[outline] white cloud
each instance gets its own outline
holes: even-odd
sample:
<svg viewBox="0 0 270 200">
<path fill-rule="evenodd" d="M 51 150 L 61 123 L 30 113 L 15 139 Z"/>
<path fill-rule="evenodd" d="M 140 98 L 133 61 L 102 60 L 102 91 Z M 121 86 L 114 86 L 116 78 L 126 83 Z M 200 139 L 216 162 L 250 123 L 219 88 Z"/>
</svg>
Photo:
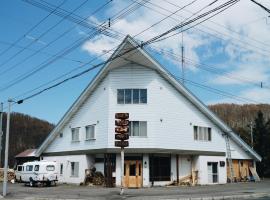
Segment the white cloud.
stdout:
<svg viewBox="0 0 270 200">
<path fill-rule="evenodd" d="M 209 60 L 213 59 L 217 64 L 216 68 L 223 68 L 230 72 L 232 79 L 221 76 L 214 78 L 210 76 L 209 80 L 214 86 L 229 85 L 233 87 L 242 86 L 249 87 L 248 84 L 242 82 L 249 81 L 258 83 L 270 81 L 270 72 L 268 65 L 270 62 L 269 52 L 270 54 L 270 39 L 269 34 L 270 30 L 270 26 L 264 18 L 268 16 L 264 10 L 250 1 L 239 1 L 238 3 L 222 13 L 209 20 L 185 33 L 184 34 L 185 57 L 197 62 L 203 59 Z M 118 19 L 114 24 L 112 20 L 112 29 L 122 34 L 122 38 L 128 34 L 134 36 L 165 17 L 161 13 L 167 15 L 170 13 L 162 9 L 163 8 L 172 12 L 177 11 L 178 7 L 168 3 L 169 2 L 176 4 L 180 7 L 190 2 L 189 0 L 181 1 L 165 0 L 159 0 L 144 4 L 149 8 L 142 7 L 127 17 Z M 120 41 L 102 35 L 88 41 L 82 46 L 82 49 L 92 55 L 99 55 L 117 46 Z M 172 19 L 168 19 L 153 27 L 136 37 L 139 41 L 146 41 L 180 23 Z M 161 42 L 155 43 L 154 46 L 160 49 L 172 52 L 179 55 L 181 54 L 181 35 L 177 35 Z M 206 1 L 199 1 L 190 6 L 186 9 L 179 12 L 172 16 L 176 19 L 181 20 L 181 16 L 186 17 L 190 16 L 192 12 L 196 12 L 213 0 Z M 121 0 L 111 2 L 110 8 L 106 10 L 102 19 L 107 19 L 129 4 L 129 1 Z M 257 92 L 250 89 L 243 90 L 243 87 L 239 88 L 239 95 L 248 96 L 252 97 L 256 93 L 258 98 L 264 97 L 269 100 L 270 98 L 262 92 Z M 98 18 L 92 17 L 88 20 L 100 25 L 103 21 Z M 226 0 L 219 0 L 211 8 L 226 2 Z M 263 1 L 264 5 L 270 7 L 270 2 Z M 205 52 L 198 51 L 199 47 L 204 47 Z M 164 57 L 173 63 L 177 63 L 168 57 Z M 224 62 L 217 63 L 220 56 Z M 210 9 L 209 8 L 200 12 L 200 14 Z M 189 67 L 190 71 L 196 68 Z M 229 99 L 222 99 L 219 100 L 229 101 Z M 155 12 L 151 9 L 158 11 L 159 13 Z M 203 30 L 199 32 L 198 28 Z M 230 100 L 231 103 L 236 100 Z M 242 79 L 240 81 L 234 79 Z"/>
</svg>

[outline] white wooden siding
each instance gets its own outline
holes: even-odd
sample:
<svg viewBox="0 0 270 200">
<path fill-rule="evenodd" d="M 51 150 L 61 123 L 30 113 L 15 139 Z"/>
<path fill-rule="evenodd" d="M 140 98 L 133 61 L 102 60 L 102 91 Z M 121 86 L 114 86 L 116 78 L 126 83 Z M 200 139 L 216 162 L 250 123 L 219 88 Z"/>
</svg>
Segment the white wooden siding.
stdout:
<svg viewBox="0 0 270 200">
<path fill-rule="evenodd" d="M 63 132 L 63 138 L 57 137 L 55 139 L 48 147 L 45 151 L 45 153 L 54 152 L 70 151 L 90 149 L 106 148 L 107 144 L 107 140 L 108 122 L 107 118 L 108 112 L 108 100 L 109 102 L 108 93 L 108 83 L 107 79 L 103 79 L 105 80 L 99 84 L 96 89 L 87 99 L 83 104 L 77 111 L 75 115 L 71 119 L 71 120 L 67 122 L 64 128 L 58 132 Z M 85 140 L 85 126 L 95 124 L 95 133 L 96 140 Z M 80 141 L 78 142 L 71 142 L 71 128 L 75 127 L 80 127 L 79 135 Z"/>
<path fill-rule="evenodd" d="M 129 141 L 131 148 L 150 148 L 169 149 L 192 150 L 203 151 L 226 152 L 225 142 L 221 131 L 203 114 L 159 74 L 155 70 L 134 64 L 130 64 L 124 66 L 112 69 L 95 90 L 88 98 L 62 130 L 63 134 L 62 138 L 57 137 L 46 149 L 44 153 L 105 148 L 114 148 L 114 117 L 116 112 L 126 112 L 130 113 L 130 121 L 147 121 L 147 138 L 131 137 Z M 147 89 L 147 104 L 131 104 L 127 105 L 121 104 L 117 104 L 117 90 L 123 88 L 143 88 Z M 210 142 L 206 141 L 195 141 L 193 131 L 194 125 L 212 128 L 212 139 Z M 85 126 L 93 124 L 96 124 L 96 140 L 85 141 Z M 71 142 L 71 128 L 80 126 L 80 142 Z M 239 157 L 250 158 L 247 154 L 238 147 L 237 153 L 232 153 L 235 158 Z"/>
</svg>

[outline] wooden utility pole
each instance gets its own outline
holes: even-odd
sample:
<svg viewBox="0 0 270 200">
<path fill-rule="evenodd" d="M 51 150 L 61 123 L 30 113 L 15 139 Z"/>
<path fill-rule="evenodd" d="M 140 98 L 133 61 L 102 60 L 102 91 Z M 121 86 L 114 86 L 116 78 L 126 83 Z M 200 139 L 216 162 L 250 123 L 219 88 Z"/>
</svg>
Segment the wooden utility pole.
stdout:
<svg viewBox="0 0 270 200">
<path fill-rule="evenodd" d="M 2 143 L 3 129 L 2 125 L 3 121 L 2 122 L 3 118 L 3 104 L 1 101 L 0 108 L 0 168 L 2 165 L 2 161 L 1 163 L 2 156 L 1 158 L 2 152 Z"/>
<path fill-rule="evenodd" d="M 124 147 L 128 147 L 129 145 L 128 139 L 129 139 L 129 117 L 129 113 L 116 113 L 115 116 L 115 141 L 115 146 L 117 147 L 121 147 L 121 186 L 120 195 L 123 195 L 124 191 Z"/>
</svg>

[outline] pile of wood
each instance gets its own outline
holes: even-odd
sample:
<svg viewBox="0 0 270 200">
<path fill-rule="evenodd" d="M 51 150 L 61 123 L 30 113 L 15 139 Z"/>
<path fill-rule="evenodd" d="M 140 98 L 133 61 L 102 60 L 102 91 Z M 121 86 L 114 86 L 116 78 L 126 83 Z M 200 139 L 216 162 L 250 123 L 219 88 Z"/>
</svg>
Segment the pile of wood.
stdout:
<svg viewBox="0 0 270 200">
<path fill-rule="evenodd" d="M 102 173 L 97 171 L 95 167 L 94 167 L 90 169 L 86 169 L 85 172 L 85 176 L 84 185 L 103 185 L 104 183 L 104 177 Z"/>
<path fill-rule="evenodd" d="M 10 181 L 15 179 L 15 173 L 13 169 L 8 169 L 8 181 Z M 4 178 L 4 169 L 2 168 L 0 168 L 0 181 L 2 182 Z"/>
</svg>

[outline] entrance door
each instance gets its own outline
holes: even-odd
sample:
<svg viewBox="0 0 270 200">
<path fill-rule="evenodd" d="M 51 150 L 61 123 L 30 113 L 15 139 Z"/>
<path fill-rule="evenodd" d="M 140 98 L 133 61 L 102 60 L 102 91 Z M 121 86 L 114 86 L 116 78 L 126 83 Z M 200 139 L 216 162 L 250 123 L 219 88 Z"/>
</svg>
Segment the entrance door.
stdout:
<svg viewBox="0 0 270 200">
<path fill-rule="evenodd" d="M 209 183 L 217 183 L 218 181 L 218 163 L 216 162 L 209 162 L 207 163 L 208 169 L 208 179 Z"/>
<path fill-rule="evenodd" d="M 137 188 L 142 187 L 142 161 L 138 160 L 126 160 L 124 164 L 124 186 L 126 187 L 133 188 Z"/>
</svg>

